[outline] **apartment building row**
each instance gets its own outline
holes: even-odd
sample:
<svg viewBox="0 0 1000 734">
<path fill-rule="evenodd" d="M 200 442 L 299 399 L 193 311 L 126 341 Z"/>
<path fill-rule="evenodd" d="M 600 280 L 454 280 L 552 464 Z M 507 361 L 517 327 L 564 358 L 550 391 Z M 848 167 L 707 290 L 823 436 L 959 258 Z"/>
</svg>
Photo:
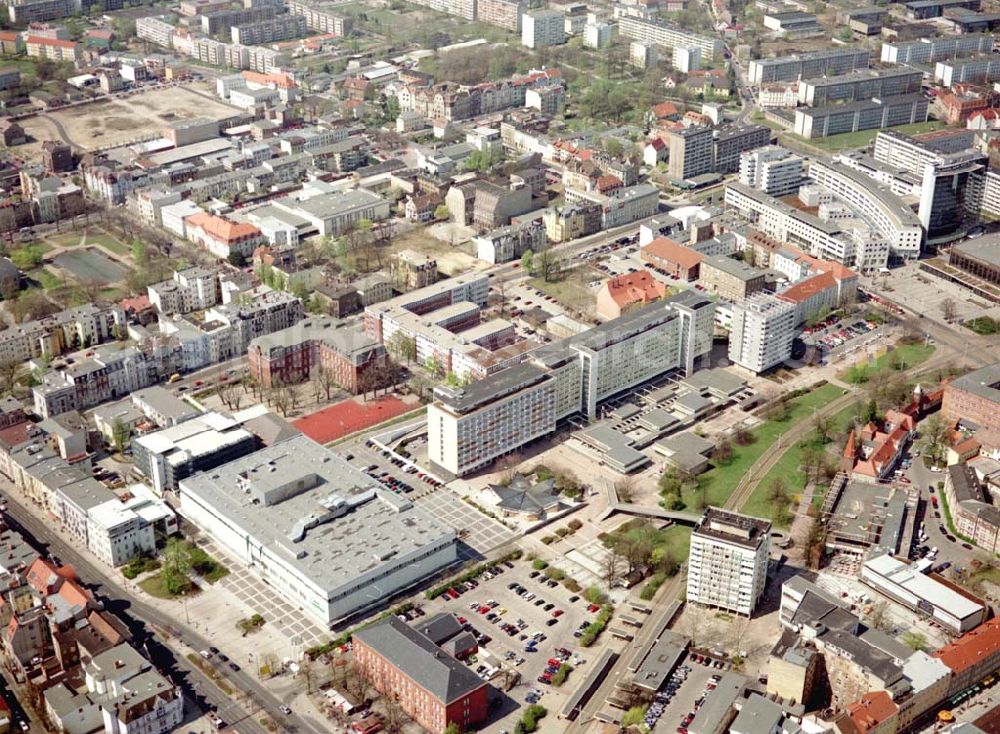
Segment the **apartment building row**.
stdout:
<svg viewBox="0 0 1000 734">
<path fill-rule="evenodd" d="M 238 69 L 246 69 L 264 73 L 270 73 L 279 69 L 287 63 L 287 58 L 282 52 L 267 48 L 244 45 L 240 43 L 226 43 L 202 36 L 195 35 L 188 31 L 177 27 L 156 16 L 136 19 L 136 34 L 138 38 L 175 51 L 179 54 L 212 65 Z"/>
<path fill-rule="evenodd" d="M 923 74 L 920 70 L 899 69 L 879 70 L 866 69 L 846 74 L 799 80 L 798 95 L 799 103 L 810 107 L 821 106 L 844 102 L 852 102 L 886 96 L 896 96 L 920 92 Z"/>
<path fill-rule="evenodd" d="M 580 334 L 533 351 L 526 362 L 504 369 L 462 388 L 439 387 L 428 410 L 428 459 L 437 469 L 454 476 L 463 476 L 556 430 L 558 422 L 576 413 L 595 418 L 601 402 L 671 371 L 694 372 L 696 362 L 711 350 L 715 303 L 691 290 L 682 294 L 638 308 Z"/>
<path fill-rule="evenodd" d="M 670 49 L 679 48 L 694 48 L 699 50 L 703 58 L 713 60 L 721 58 L 724 50 L 724 41 L 713 36 L 707 36 L 687 31 L 677 26 L 662 21 L 630 16 L 623 16 L 618 19 L 619 35 L 638 42 Z"/>
<path fill-rule="evenodd" d="M 796 82 L 802 79 L 816 78 L 828 74 L 835 75 L 847 73 L 869 68 L 870 53 L 867 49 L 846 47 L 807 53 L 751 60 L 749 64 L 748 77 L 751 84 L 758 85 L 775 82 Z"/>
<path fill-rule="evenodd" d="M 350 35 L 353 28 L 353 18 L 336 13 L 337 4 L 325 5 L 321 4 L 317 5 L 309 4 L 300 0 L 292 0 L 286 4 L 288 12 L 293 15 L 302 16 L 305 20 L 307 29 L 326 34 L 331 34 L 341 38 Z"/>
<path fill-rule="evenodd" d="M 523 75 L 515 75 L 510 79 L 468 86 L 448 82 L 427 86 L 399 84 L 395 91 L 401 112 L 414 112 L 426 118 L 459 121 L 514 108 L 525 107 L 527 90 L 555 85 L 562 86 L 563 82 L 560 70 L 554 69 L 535 70 Z"/>
<path fill-rule="evenodd" d="M 307 28 L 307 19 L 303 16 L 299 15 L 283 14 L 268 19 L 231 26 L 231 39 L 234 44 L 249 46 L 254 46 L 272 43 L 297 38 L 306 34 Z"/>
<path fill-rule="evenodd" d="M 716 129 L 706 126 L 693 126 L 669 131 L 667 141 L 669 151 L 668 174 L 673 180 L 682 181 L 713 172 L 725 174 L 738 172 L 740 163 L 740 157 L 744 152 L 769 145 L 771 140 L 771 129 L 763 125 L 732 126 Z"/>
<path fill-rule="evenodd" d="M 155 327 L 128 326 L 128 334 L 137 345 L 99 347 L 89 356 L 80 358 L 63 369 L 46 372 L 32 391 L 35 411 L 44 417 L 76 410 L 84 410 L 158 383 L 175 373 L 189 372 L 245 354 L 253 339 L 289 327 L 303 318 L 304 311 L 301 300 L 289 294 L 262 286 L 253 291 L 244 293 L 235 301 L 212 307 L 195 319 L 182 316 L 162 317 Z"/>
<path fill-rule="evenodd" d="M 820 107 L 796 109 L 793 129 L 796 134 L 808 139 L 824 137 L 837 134 L 926 122 L 928 113 L 928 100 L 921 93 L 916 93 Z"/>
<path fill-rule="evenodd" d="M 943 59 L 988 53 L 992 51 L 995 39 L 994 34 L 977 33 L 935 38 L 924 38 L 908 41 L 886 42 L 881 45 L 881 62 L 891 64 L 931 64 Z"/>
<path fill-rule="evenodd" d="M 125 313 L 117 304 L 86 304 L 66 310 L 40 320 L 25 322 L 0 332 L 0 360 L 22 362 L 43 356 L 54 357 L 76 349 L 92 346 L 111 340 L 125 333 L 126 325 Z"/>
</svg>

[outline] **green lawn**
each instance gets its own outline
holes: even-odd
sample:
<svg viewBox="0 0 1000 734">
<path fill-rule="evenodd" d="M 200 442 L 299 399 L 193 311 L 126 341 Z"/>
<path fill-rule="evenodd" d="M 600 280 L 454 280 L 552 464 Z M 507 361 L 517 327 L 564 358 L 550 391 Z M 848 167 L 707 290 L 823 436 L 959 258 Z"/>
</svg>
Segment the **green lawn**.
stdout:
<svg viewBox="0 0 1000 734">
<path fill-rule="evenodd" d="M 673 525 L 664 530 L 661 536 L 663 543 L 662 547 L 670 551 L 676 560 L 682 563 L 687 560 L 689 552 L 691 529 L 690 527 L 679 525 Z"/>
<path fill-rule="evenodd" d="M 40 267 L 30 271 L 27 273 L 28 277 L 38 282 L 44 290 L 49 291 L 63 286 L 63 280 L 44 267 Z"/>
<path fill-rule="evenodd" d="M 87 244 L 101 246 L 114 253 L 123 256 L 129 255 L 131 251 L 130 248 L 124 245 L 117 239 L 107 234 L 88 234 L 87 239 Z"/>
<path fill-rule="evenodd" d="M 892 350 L 882 355 L 869 364 L 855 365 L 841 374 L 844 380 L 853 384 L 862 384 L 868 381 L 873 373 L 889 367 L 901 370 L 909 369 L 927 360 L 935 350 L 934 345 L 916 344 L 898 345 Z"/>
<path fill-rule="evenodd" d="M 785 421 L 768 420 L 753 429 L 751 433 L 755 440 L 748 446 L 733 446 L 733 459 L 729 464 L 715 466 L 698 478 L 698 492 L 704 492 L 705 501 L 707 505 L 721 506 L 726 502 L 738 483 L 750 468 L 771 445 L 794 424 L 811 416 L 815 410 L 839 397 L 844 393 L 843 389 L 832 384 L 827 384 L 789 402 L 789 414 Z"/>
<path fill-rule="evenodd" d="M 791 446 L 768 473 L 761 479 L 740 511 L 752 516 L 770 518 L 773 522 L 775 514 L 773 506 L 767 498 L 767 489 L 776 477 L 783 477 L 788 484 L 790 493 L 794 495 L 800 495 L 805 491 L 806 476 L 801 470 L 801 460 L 803 451 L 810 444 L 804 441 Z M 854 403 L 840 410 L 831 417 L 832 430 L 841 435 L 851 423 L 858 409 L 858 404 Z M 825 487 L 821 487 L 813 496 L 813 503 L 817 508 L 821 505 Z"/>
<path fill-rule="evenodd" d="M 154 597 L 162 599 L 173 600 L 178 599 L 179 596 L 171 594 L 163 585 L 161 574 L 157 573 L 144 579 L 139 582 L 139 586 L 147 593 Z"/>
<path fill-rule="evenodd" d="M 829 136 L 824 138 L 805 139 L 795 135 L 791 136 L 805 144 L 831 152 L 864 147 L 868 145 L 882 128 Z M 908 135 L 914 135 L 934 131 L 947 127 L 943 121 L 930 120 L 926 122 L 887 128 Z"/>
<path fill-rule="evenodd" d="M 53 245 L 61 247 L 73 247 L 79 245 L 82 238 L 80 232 L 69 232 L 51 236 L 48 239 Z"/>
</svg>

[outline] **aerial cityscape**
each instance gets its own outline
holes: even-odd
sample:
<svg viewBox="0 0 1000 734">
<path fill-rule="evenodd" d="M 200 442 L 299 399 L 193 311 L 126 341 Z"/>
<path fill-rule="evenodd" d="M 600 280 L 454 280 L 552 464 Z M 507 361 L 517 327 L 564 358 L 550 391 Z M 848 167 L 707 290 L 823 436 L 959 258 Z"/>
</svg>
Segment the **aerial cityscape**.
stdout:
<svg viewBox="0 0 1000 734">
<path fill-rule="evenodd" d="M 1000 526 L 1000 4 L 994 0 L 906 0 L 868 6 L 851 0 L 30 0 L 3 0 L 0 20 L 0 734 L 531 734 L 1000 734 Z"/>
</svg>

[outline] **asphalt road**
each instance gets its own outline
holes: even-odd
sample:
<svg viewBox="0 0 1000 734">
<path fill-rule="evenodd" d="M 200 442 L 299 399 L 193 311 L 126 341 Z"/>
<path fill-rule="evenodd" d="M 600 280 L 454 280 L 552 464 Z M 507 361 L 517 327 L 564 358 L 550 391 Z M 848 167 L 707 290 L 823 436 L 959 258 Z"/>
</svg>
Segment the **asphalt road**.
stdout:
<svg viewBox="0 0 1000 734">
<path fill-rule="evenodd" d="M 8 524 L 18 530 L 42 552 L 58 557 L 63 563 L 71 565 L 84 583 L 104 604 L 106 608 L 116 614 L 128 625 L 137 646 L 144 646 L 152 662 L 182 687 L 186 695 L 197 702 L 201 709 L 216 708 L 221 717 L 235 729 L 245 734 L 268 734 L 256 719 L 265 714 L 291 732 L 327 733 L 326 727 L 297 715 L 285 716 L 279 712 L 280 701 L 254 678 L 243 671 L 220 670 L 230 685 L 252 698 L 258 711 L 255 719 L 233 696 L 227 695 L 183 655 L 177 655 L 155 636 L 152 626 L 171 631 L 173 637 L 194 651 L 208 648 L 212 642 L 183 625 L 177 617 L 130 597 L 109 574 L 107 570 L 96 565 L 53 531 L 47 522 L 35 516 L 21 497 L 13 492 L 9 482 L 4 482 Z"/>
</svg>

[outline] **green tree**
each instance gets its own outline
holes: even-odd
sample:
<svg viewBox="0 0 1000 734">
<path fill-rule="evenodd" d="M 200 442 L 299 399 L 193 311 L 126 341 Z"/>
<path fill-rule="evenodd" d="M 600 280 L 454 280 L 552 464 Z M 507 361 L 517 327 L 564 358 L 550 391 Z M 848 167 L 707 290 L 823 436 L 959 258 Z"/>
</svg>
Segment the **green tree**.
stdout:
<svg viewBox="0 0 1000 734">
<path fill-rule="evenodd" d="M 647 709 L 647 705 L 639 705 L 630 708 L 622 717 L 621 722 L 622 727 L 627 728 L 643 724 Z"/>
<path fill-rule="evenodd" d="M 417 359 L 417 348 L 415 339 L 398 330 L 389 339 L 386 344 L 387 350 L 399 360 L 405 359 L 408 365 Z"/>
<path fill-rule="evenodd" d="M 444 204 L 440 204 L 435 208 L 434 213 L 434 218 L 437 220 L 446 220 L 449 218 L 450 214 L 448 207 Z"/>
<path fill-rule="evenodd" d="M 612 137 L 607 137 L 604 142 L 604 149 L 609 155 L 615 158 L 620 158 L 624 153 L 624 146 L 618 138 Z"/>
<path fill-rule="evenodd" d="M 448 724 L 444 731 L 444 734 L 463 734 L 460 726 L 455 722 L 453 721 Z"/>
<path fill-rule="evenodd" d="M 161 581 L 166 591 L 170 594 L 175 595 L 184 593 L 192 587 L 188 576 L 192 566 L 192 556 L 188 543 L 180 538 L 170 538 L 162 554 Z"/>
<path fill-rule="evenodd" d="M 925 453 L 934 463 L 942 463 L 948 442 L 948 438 L 951 432 L 949 427 L 938 412 L 926 420 L 920 430 Z"/>
<path fill-rule="evenodd" d="M 236 267 L 242 268 L 246 266 L 247 260 L 246 256 L 241 252 L 237 250 L 231 250 L 227 258 L 228 263 Z"/>
<path fill-rule="evenodd" d="M 523 270 L 528 273 L 532 273 L 533 265 L 533 257 L 534 253 L 531 249 L 527 249 L 522 255 L 520 263 Z"/>
<path fill-rule="evenodd" d="M 34 268 L 41 264 L 44 255 L 43 251 L 39 245 L 33 244 L 23 246 L 11 252 L 10 257 L 11 261 L 21 270 L 26 271 Z"/>
<path fill-rule="evenodd" d="M 115 418 L 111 428 L 112 438 L 112 444 L 117 454 L 123 453 L 128 444 L 131 434 L 131 428 L 119 419 Z"/>
</svg>

